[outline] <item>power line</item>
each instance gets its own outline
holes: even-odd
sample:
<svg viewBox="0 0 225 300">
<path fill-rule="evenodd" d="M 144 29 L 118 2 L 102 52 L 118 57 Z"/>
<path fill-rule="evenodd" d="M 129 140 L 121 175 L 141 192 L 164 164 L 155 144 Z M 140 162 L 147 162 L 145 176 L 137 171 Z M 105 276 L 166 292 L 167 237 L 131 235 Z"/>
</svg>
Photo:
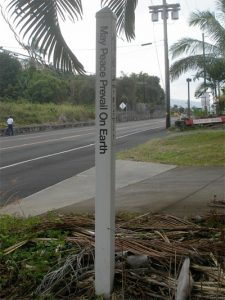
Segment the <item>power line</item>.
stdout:
<svg viewBox="0 0 225 300">
<path fill-rule="evenodd" d="M 24 48 L 21 47 L 11 46 L 4 44 L 4 42 L 2 41 L 0 41 L 1 46 L 4 47 L 8 48 L 13 49 L 23 50 Z"/>
<path fill-rule="evenodd" d="M 30 58 L 30 56 L 20 53 L 12 51 L 5 49 L 1 46 L 0 47 L 0 51 L 4 53 L 8 53 L 13 55 L 17 57 L 22 56 L 28 58 Z"/>
</svg>

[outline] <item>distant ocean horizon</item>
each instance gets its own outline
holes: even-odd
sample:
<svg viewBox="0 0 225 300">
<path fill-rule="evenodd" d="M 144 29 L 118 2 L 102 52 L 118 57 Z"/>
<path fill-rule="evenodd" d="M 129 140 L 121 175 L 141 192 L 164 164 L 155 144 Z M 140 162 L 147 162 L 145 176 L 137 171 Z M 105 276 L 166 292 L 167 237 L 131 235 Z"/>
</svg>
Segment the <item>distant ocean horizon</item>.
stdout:
<svg viewBox="0 0 225 300">
<path fill-rule="evenodd" d="M 178 105 L 176 106 L 181 107 L 186 108 L 187 106 L 187 100 L 173 99 L 171 99 L 170 103 L 171 101 L 170 106 L 173 107 L 174 105 Z M 202 107 L 201 105 L 201 101 L 199 98 L 199 101 L 197 100 L 192 101 L 191 99 L 190 103 L 190 107 L 197 107 L 201 108 Z"/>
</svg>

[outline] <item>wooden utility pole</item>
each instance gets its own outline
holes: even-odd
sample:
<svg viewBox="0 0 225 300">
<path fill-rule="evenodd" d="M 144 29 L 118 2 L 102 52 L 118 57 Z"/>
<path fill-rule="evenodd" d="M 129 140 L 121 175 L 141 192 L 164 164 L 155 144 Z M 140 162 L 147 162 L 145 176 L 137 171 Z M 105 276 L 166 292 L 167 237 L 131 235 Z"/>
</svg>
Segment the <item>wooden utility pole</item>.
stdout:
<svg viewBox="0 0 225 300">
<path fill-rule="evenodd" d="M 166 0 L 163 0 L 163 4 L 161 5 L 149 6 L 150 12 L 152 15 L 152 21 L 157 23 L 158 19 L 158 13 L 162 14 L 163 21 L 164 37 L 164 51 L 165 71 L 165 84 L 166 104 L 166 128 L 168 128 L 171 126 L 170 107 L 170 81 L 169 66 L 168 45 L 167 23 L 167 19 L 169 14 L 169 12 L 171 12 L 171 16 L 173 20 L 179 19 L 178 18 L 178 12 L 180 8 L 180 4 L 168 4 L 167 5 Z"/>
</svg>

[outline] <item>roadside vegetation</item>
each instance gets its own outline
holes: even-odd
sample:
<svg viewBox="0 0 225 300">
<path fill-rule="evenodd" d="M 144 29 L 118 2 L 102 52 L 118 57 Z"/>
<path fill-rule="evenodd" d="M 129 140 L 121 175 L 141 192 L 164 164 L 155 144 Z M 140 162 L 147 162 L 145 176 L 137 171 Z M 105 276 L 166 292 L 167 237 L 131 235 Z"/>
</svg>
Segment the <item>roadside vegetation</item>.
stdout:
<svg viewBox="0 0 225 300">
<path fill-rule="evenodd" d="M 171 164 L 187 166 L 225 166 L 225 130 L 213 130 L 201 129 L 203 130 L 198 130 L 183 132 L 178 134 L 170 133 L 166 138 L 160 139 L 155 139 L 132 149 L 122 152 L 117 155 L 117 159 L 126 159 L 138 161 L 153 162 L 168 164 Z"/>
<path fill-rule="evenodd" d="M 75 75 L 69 72 L 63 73 L 49 66 L 44 66 L 37 62 L 31 59 L 18 59 L 13 56 L 13 52 L 0 50 L 0 127 L 4 127 L 4 123 L 9 115 L 13 115 L 16 126 L 37 124 L 62 123 L 94 119 L 95 93 L 95 75 Z M 163 109 L 165 102 L 164 92 L 160 84 L 160 79 L 156 76 L 151 76 L 142 72 L 138 74 L 133 73 L 129 76 L 123 73 L 117 79 L 117 109 L 120 110 L 119 106 L 123 100 L 126 104 L 127 109 L 133 111 L 153 113 L 156 108 Z"/>
<path fill-rule="evenodd" d="M 6 125 L 5 121 L 9 115 L 13 116 L 15 122 L 15 126 L 19 126 L 47 124 L 58 124 L 74 122 L 79 121 L 86 121 L 91 119 L 93 120 L 95 116 L 94 106 L 90 105 L 73 105 L 69 103 L 58 104 L 50 103 L 42 103 L 44 104 L 36 103 L 30 103 L 32 102 L 22 100 L 22 101 L 13 102 L 13 101 L 4 102 L 0 102 L 1 120 L 0 127 L 4 128 Z"/>
</svg>

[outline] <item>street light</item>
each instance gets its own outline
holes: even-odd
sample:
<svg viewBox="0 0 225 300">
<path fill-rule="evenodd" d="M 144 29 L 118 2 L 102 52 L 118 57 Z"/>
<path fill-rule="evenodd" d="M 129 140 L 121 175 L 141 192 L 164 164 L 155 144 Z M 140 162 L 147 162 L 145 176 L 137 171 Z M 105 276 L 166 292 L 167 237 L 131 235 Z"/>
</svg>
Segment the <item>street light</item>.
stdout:
<svg viewBox="0 0 225 300">
<path fill-rule="evenodd" d="M 163 4 L 161 5 L 149 6 L 150 13 L 152 14 L 152 21 L 157 23 L 158 19 L 158 13 L 162 13 L 164 32 L 164 47 L 165 67 L 165 82 L 166 102 L 166 128 L 168 128 L 171 126 L 170 113 L 170 88 L 169 67 L 168 48 L 167 27 L 167 19 L 170 11 L 171 13 L 171 17 L 174 21 L 178 19 L 178 12 L 180 8 L 180 4 L 168 4 L 167 5 L 166 0 L 163 0 Z"/>
<path fill-rule="evenodd" d="M 192 81 L 191 78 L 187 78 L 186 80 L 188 84 L 188 115 L 187 113 L 189 119 L 190 117 L 190 82 Z"/>
<path fill-rule="evenodd" d="M 140 45 L 142 46 L 152 45 L 152 43 L 151 42 L 147 42 L 149 43 L 144 43 Z"/>
</svg>

